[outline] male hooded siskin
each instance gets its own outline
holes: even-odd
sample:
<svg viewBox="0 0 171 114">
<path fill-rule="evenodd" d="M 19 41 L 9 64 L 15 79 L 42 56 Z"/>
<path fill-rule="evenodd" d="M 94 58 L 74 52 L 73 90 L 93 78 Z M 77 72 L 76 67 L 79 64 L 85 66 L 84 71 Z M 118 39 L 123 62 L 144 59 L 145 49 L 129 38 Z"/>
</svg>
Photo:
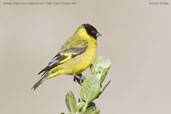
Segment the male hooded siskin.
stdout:
<svg viewBox="0 0 171 114">
<path fill-rule="evenodd" d="M 78 79 L 78 77 L 82 75 L 82 73 L 85 69 L 89 67 L 94 57 L 96 51 L 97 43 L 97 37 L 101 36 L 101 35 L 96 29 L 96 28 L 89 24 L 82 24 L 77 30 L 64 44 L 57 55 L 53 58 L 52 59 L 45 68 L 41 70 L 38 74 L 42 74 L 42 78 L 33 86 L 33 90 L 34 90 L 45 80 L 62 74 L 73 75 Z"/>
</svg>

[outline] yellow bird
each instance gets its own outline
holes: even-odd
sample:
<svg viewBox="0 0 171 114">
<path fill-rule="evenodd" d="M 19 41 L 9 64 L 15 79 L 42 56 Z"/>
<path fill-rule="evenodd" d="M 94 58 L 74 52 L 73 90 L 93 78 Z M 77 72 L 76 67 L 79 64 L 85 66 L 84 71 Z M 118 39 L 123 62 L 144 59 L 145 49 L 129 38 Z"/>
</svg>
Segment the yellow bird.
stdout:
<svg viewBox="0 0 171 114">
<path fill-rule="evenodd" d="M 74 76 L 74 80 L 77 80 L 79 84 L 83 80 L 82 76 L 82 72 L 87 68 L 90 66 L 95 54 L 97 45 L 97 37 L 101 36 L 101 35 L 97 30 L 96 28 L 89 24 L 82 24 L 76 31 L 64 44 L 57 55 L 53 58 L 52 59 L 45 68 L 41 70 L 38 74 L 42 74 L 42 78 L 31 88 L 34 90 L 45 80 L 58 76 L 62 74 L 72 75 Z"/>
</svg>

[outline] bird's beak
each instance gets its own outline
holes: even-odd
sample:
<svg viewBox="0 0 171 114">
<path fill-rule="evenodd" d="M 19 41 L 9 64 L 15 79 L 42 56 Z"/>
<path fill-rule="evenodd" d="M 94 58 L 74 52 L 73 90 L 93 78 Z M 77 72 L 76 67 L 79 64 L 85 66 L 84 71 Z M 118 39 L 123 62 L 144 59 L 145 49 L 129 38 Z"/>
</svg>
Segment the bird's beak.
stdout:
<svg viewBox="0 0 171 114">
<path fill-rule="evenodd" d="M 99 37 L 103 35 L 98 32 L 96 35 L 96 37 Z"/>
</svg>

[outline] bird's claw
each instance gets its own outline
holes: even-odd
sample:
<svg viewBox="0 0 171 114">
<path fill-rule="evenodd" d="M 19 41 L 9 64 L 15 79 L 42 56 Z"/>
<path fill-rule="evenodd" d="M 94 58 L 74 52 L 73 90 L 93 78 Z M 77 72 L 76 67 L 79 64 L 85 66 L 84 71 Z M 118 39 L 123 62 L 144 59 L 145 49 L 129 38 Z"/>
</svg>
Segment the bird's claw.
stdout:
<svg viewBox="0 0 171 114">
<path fill-rule="evenodd" d="M 73 74 L 74 78 L 73 81 L 78 82 L 81 86 L 82 84 L 86 78 L 87 77 L 85 77 L 81 75 L 77 75 Z"/>
</svg>

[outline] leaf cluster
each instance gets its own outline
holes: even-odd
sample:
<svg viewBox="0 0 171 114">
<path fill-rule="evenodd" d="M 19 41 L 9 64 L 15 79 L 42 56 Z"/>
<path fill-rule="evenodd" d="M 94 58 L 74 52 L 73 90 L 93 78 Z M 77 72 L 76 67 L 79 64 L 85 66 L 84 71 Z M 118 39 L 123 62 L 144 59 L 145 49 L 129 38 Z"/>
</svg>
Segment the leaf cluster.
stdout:
<svg viewBox="0 0 171 114">
<path fill-rule="evenodd" d="M 96 58 L 94 62 L 93 63 L 90 68 L 91 70 L 91 75 L 84 80 L 80 89 L 80 96 L 81 98 L 77 100 L 74 95 L 72 91 L 69 91 L 66 95 L 66 100 L 65 100 L 67 107 L 69 111 L 69 114 L 99 114 L 100 112 L 99 108 L 98 110 L 94 102 L 95 99 L 99 98 L 99 97 L 103 92 L 108 85 L 109 85 L 110 81 L 103 87 L 102 84 L 106 77 L 108 71 L 111 66 L 111 64 L 109 60 L 107 59 L 106 61 L 103 57 L 99 56 L 101 57 Z M 64 114 L 66 113 L 62 113 L 60 114 Z"/>
</svg>

